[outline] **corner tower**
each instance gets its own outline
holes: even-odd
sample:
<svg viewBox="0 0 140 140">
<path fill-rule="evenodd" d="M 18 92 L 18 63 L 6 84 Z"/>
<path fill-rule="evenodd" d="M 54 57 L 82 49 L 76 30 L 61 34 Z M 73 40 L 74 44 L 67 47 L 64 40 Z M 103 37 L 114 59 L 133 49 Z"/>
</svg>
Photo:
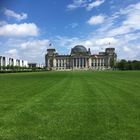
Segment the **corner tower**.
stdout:
<svg viewBox="0 0 140 140">
<path fill-rule="evenodd" d="M 54 66 L 54 59 L 56 54 L 56 50 L 54 48 L 51 48 L 47 49 L 47 52 L 45 56 L 45 65 L 48 70 L 52 70 Z"/>
</svg>

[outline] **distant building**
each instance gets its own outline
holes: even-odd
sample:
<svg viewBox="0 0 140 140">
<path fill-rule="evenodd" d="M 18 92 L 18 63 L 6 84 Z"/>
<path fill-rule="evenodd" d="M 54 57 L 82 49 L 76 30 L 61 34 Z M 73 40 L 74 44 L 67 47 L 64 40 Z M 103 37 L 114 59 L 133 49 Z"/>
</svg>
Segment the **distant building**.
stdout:
<svg viewBox="0 0 140 140">
<path fill-rule="evenodd" d="M 44 68 L 44 65 L 35 63 L 28 63 L 29 68 Z"/>
<path fill-rule="evenodd" d="M 15 66 L 24 67 L 28 67 L 28 61 L 18 59 L 10 58 L 4 56 L 0 56 L 0 64 L 1 68 L 3 66 L 7 67 L 5 66 Z"/>
<path fill-rule="evenodd" d="M 110 69 L 112 64 L 113 62 L 114 64 L 117 58 L 117 54 L 115 52 L 115 48 L 106 48 L 105 52 L 99 52 L 99 54 L 91 54 L 90 48 L 87 50 L 84 46 L 80 45 L 78 45 L 71 49 L 71 54 L 69 55 L 59 55 L 54 48 L 47 49 L 47 52 L 45 56 L 45 65 L 48 70 L 90 70 L 88 69 L 95 70 L 99 70 Z"/>
<path fill-rule="evenodd" d="M 29 68 L 36 68 L 37 67 L 37 63 L 28 63 Z"/>
<path fill-rule="evenodd" d="M 44 68 L 44 65 L 42 64 L 37 64 L 37 67 L 40 68 Z"/>
</svg>

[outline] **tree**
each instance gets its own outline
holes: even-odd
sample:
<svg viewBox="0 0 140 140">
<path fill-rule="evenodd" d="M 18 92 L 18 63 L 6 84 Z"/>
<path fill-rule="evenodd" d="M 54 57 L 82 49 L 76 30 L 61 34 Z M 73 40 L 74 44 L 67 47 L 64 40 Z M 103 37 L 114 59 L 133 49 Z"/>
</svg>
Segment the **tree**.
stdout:
<svg viewBox="0 0 140 140">
<path fill-rule="evenodd" d="M 127 61 L 123 59 L 121 61 L 117 62 L 117 63 L 116 67 L 121 70 L 140 70 L 140 61 L 135 60 L 131 61 L 129 60 Z"/>
<path fill-rule="evenodd" d="M 110 66 L 113 70 L 115 67 L 115 62 L 114 58 L 110 58 Z"/>
<path fill-rule="evenodd" d="M 118 69 L 122 70 L 126 70 L 127 61 L 123 59 L 118 63 Z"/>
</svg>

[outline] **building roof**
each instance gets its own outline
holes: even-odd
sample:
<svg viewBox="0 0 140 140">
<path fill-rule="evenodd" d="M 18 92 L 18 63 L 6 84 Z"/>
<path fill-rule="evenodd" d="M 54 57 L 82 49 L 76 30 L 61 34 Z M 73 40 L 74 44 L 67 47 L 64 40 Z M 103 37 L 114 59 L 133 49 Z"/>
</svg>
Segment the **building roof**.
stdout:
<svg viewBox="0 0 140 140">
<path fill-rule="evenodd" d="M 82 45 L 76 45 L 73 49 L 72 47 L 71 54 L 83 53 L 87 53 L 87 49 Z"/>
</svg>

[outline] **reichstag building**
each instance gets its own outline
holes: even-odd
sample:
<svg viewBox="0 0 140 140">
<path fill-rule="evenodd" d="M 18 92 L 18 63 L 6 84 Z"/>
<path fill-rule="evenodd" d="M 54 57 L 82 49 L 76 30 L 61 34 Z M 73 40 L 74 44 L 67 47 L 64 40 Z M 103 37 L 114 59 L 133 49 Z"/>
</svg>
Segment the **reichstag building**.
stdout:
<svg viewBox="0 0 140 140">
<path fill-rule="evenodd" d="M 111 65 L 116 62 L 117 56 L 115 52 L 115 48 L 107 48 L 106 47 L 105 52 L 99 52 L 99 54 L 91 54 L 90 47 L 87 51 L 86 47 L 85 47 L 81 45 L 77 45 L 71 49 L 71 51 L 70 55 L 59 55 L 54 48 L 51 48 L 47 49 L 47 52 L 45 56 L 45 64 L 47 69 L 50 70 L 100 70 L 111 69 Z"/>
</svg>

